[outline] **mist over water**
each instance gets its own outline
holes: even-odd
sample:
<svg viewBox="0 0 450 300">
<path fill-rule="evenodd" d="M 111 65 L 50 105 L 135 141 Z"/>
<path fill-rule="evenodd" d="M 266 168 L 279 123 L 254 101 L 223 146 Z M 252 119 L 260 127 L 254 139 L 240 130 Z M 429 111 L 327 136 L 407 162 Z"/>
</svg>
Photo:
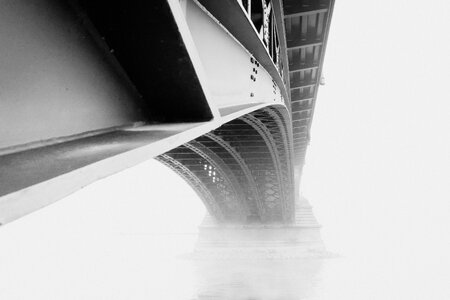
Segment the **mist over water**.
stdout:
<svg viewBox="0 0 450 300">
<path fill-rule="evenodd" d="M 250 261 L 199 261 L 194 263 L 194 266 L 197 290 L 194 299 L 280 299 L 294 300 L 297 299 L 313 299 L 315 286 L 320 279 L 320 270 L 323 262 L 319 259 L 306 259 L 304 260 L 290 260 L 282 261 L 272 260 Z"/>
<path fill-rule="evenodd" d="M 196 235 L 118 235 L 105 237 L 45 234 L 39 238 L 16 239 L 3 232 L 2 239 L 11 242 L 0 250 L 2 261 L 0 296 L 4 299 L 38 299 L 205 299 L 267 300 L 278 299 L 294 300 L 305 299 L 447 299 L 449 294 L 448 279 L 427 268 L 416 270 L 413 261 L 394 262 L 373 257 L 342 257 L 322 259 L 274 260 L 243 261 L 237 260 L 192 260 L 185 257 L 196 242 Z M 7 251 L 13 246 L 17 248 L 15 252 Z"/>
<path fill-rule="evenodd" d="M 389 233 L 387 225 L 372 229 L 363 223 L 352 227 L 348 224 L 338 228 L 326 227 L 322 229 L 328 249 L 339 255 L 321 259 L 316 258 L 265 260 L 193 260 L 189 254 L 193 252 L 197 239 L 197 227 L 204 216 L 204 208 L 192 190 L 182 184 L 176 190 L 160 182 L 170 182 L 178 186 L 182 180 L 158 163 L 151 161 L 100 181 L 53 205 L 0 228 L 0 299 L 199 299 L 267 300 L 332 299 L 450 299 L 449 261 L 446 248 L 437 244 L 424 244 L 413 238 L 415 234 L 423 240 L 433 243 L 434 239 L 423 239 L 418 225 L 409 232 L 393 227 Z M 150 170 L 159 175 L 150 185 L 147 176 Z M 372 234 L 363 234 L 366 229 Z"/>
</svg>

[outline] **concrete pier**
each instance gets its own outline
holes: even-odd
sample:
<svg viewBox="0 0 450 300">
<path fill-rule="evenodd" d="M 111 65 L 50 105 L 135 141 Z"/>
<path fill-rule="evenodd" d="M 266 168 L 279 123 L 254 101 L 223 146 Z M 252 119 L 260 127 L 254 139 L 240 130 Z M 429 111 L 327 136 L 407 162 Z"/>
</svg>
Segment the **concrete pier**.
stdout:
<svg viewBox="0 0 450 300">
<path fill-rule="evenodd" d="M 320 226 L 313 214 L 311 206 L 306 198 L 301 197 L 296 206 L 296 221 L 292 224 L 249 224 L 245 225 L 221 224 L 215 221 L 211 216 L 207 215 L 199 229 L 199 235 L 197 244 L 194 253 L 194 258 L 203 259 L 286 259 L 312 257 L 322 257 L 325 253 L 325 247 L 321 238 L 320 231 Z"/>
</svg>

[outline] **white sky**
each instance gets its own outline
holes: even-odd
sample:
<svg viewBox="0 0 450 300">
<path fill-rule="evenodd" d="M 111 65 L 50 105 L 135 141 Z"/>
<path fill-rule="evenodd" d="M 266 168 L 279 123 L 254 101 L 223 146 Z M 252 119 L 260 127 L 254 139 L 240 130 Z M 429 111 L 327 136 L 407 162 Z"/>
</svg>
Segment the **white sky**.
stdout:
<svg viewBox="0 0 450 300">
<path fill-rule="evenodd" d="M 409 266 L 414 274 L 431 274 L 440 283 L 449 280 L 450 258 L 450 102 L 448 89 L 450 84 L 450 1 L 357 1 L 343 0 L 336 3 L 324 67 L 326 85 L 320 88 L 302 185 L 305 196 L 309 199 L 323 228 L 323 237 L 330 250 L 349 256 L 363 254 L 370 258 L 396 263 L 403 259 L 402 267 Z M 94 184 L 48 208 L 0 228 L 0 298 L 19 299 L 21 284 L 36 292 L 45 285 L 45 280 L 58 280 L 58 263 L 48 263 L 56 257 L 63 266 L 69 267 L 70 277 L 52 295 L 62 295 L 75 277 L 90 274 L 88 262 L 99 261 L 107 264 L 119 257 L 120 268 L 134 268 L 136 263 L 127 264 L 127 257 L 140 246 L 122 241 L 125 236 L 173 232 L 194 232 L 204 213 L 204 208 L 195 195 L 179 178 L 165 167 L 151 161 Z M 168 253 L 160 253 L 156 242 L 151 248 L 157 254 L 175 253 L 185 246 L 168 244 Z M 86 262 L 76 266 L 66 264 L 74 254 L 85 255 Z M 39 268 L 50 268 L 43 279 Z M 146 258 L 145 253 L 137 253 L 138 257 Z M 92 278 L 103 284 L 109 281 Z"/>
<path fill-rule="evenodd" d="M 433 1 L 432 5 L 419 1 L 366 1 L 362 6 L 360 1 L 337 1 L 327 49 L 324 72 L 328 84 L 320 89 L 313 124 L 311 146 L 308 151 L 306 171 L 302 185 L 304 192 L 313 202 L 317 215 L 324 226 L 325 239 L 330 243 L 352 245 L 351 241 L 362 239 L 370 247 L 380 246 L 385 250 L 420 251 L 445 254 L 450 250 L 449 240 L 450 232 L 450 102 L 448 88 L 450 80 L 449 1 Z"/>
</svg>

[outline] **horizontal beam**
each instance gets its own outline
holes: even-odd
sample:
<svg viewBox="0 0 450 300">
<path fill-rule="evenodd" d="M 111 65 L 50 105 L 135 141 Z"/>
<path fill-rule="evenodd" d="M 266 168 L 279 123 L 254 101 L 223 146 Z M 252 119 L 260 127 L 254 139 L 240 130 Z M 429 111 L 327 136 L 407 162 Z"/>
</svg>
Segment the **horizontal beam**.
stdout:
<svg viewBox="0 0 450 300">
<path fill-rule="evenodd" d="M 310 66 L 306 66 L 298 68 L 291 68 L 289 69 L 289 73 L 294 73 L 304 71 L 317 69 L 320 67 L 316 65 L 308 65 Z"/>
<path fill-rule="evenodd" d="M 314 86 L 317 84 L 317 80 L 313 80 L 305 82 L 303 81 L 304 82 L 299 82 L 298 86 L 291 83 L 291 90 L 302 88 Z"/>
<path fill-rule="evenodd" d="M 301 12 L 306 12 L 311 11 L 328 8 L 330 7 L 330 0 L 285 0 L 283 1 L 284 7 L 284 13 L 289 15 Z"/>
<path fill-rule="evenodd" d="M 312 87 L 313 87 L 317 85 L 317 81 L 316 83 L 307 84 L 293 87 L 291 85 L 291 91 L 297 89 Z"/>
<path fill-rule="evenodd" d="M 311 101 L 315 98 L 310 97 L 308 98 L 296 99 L 291 101 L 291 104 L 296 103 L 298 103 L 307 101 Z"/>
<path fill-rule="evenodd" d="M 322 41 L 316 42 L 318 41 L 309 41 L 309 42 L 292 45 L 289 45 L 288 43 L 288 51 L 291 50 L 300 49 L 317 46 L 321 46 L 323 43 Z"/>
<path fill-rule="evenodd" d="M 289 18 L 305 16 L 316 14 L 324 13 L 328 11 L 328 8 L 323 8 L 321 9 L 314 9 L 306 11 L 304 11 L 293 13 L 285 14 L 284 17 L 285 19 L 289 19 Z"/>
<path fill-rule="evenodd" d="M 292 123 L 293 122 L 294 123 L 295 122 L 308 121 L 312 118 L 309 117 L 305 118 L 293 119 Z"/>
</svg>

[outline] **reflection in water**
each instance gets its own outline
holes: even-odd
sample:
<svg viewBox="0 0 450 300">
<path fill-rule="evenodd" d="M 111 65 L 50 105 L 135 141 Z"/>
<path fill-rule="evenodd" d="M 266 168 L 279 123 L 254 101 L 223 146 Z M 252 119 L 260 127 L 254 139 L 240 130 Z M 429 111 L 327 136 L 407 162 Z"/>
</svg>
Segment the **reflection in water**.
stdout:
<svg viewBox="0 0 450 300">
<path fill-rule="evenodd" d="M 186 257 L 193 249 L 197 239 L 197 235 L 119 235 L 111 236 L 60 234 L 46 234 L 42 227 L 25 237 L 18 238 L 17 231 L 8 230 L 14 226 L 4 226 L 0 232 L 0 239 L 4 242 L 0 248 L 0 299 L 111 299 L 206 300 L 281 300 L 390 299 L 437 299 L 450 299 L 450 266 L 447 253 L 435 251 L 434 255 L 423 257 L 411 246 L 408 251 L 373 252 L 369 251 L 373 244 L 368 244 L 365 249 L 356 247 L 352 254 L 342 257 L 319 259 L 315 258 L 276 260 L 193 260 Z M 23 226 L 20 233 L 25 235 L 31 226 Z"/>
<path fill-rule="evenodd" d="M 310 259 L 286 260 L 259 260 L 249 261 L 237 260 L 195 261 L 194 273 L 197 289 L 194 299 L 202 300 L 216 299 L 220 300 L 225 299 L 265 300 L 278 299 L 295 300 L 308 298 L 313 296 L 315 283 L 320 276 L 320 272 L 323 259 Z"/>
</svg>

